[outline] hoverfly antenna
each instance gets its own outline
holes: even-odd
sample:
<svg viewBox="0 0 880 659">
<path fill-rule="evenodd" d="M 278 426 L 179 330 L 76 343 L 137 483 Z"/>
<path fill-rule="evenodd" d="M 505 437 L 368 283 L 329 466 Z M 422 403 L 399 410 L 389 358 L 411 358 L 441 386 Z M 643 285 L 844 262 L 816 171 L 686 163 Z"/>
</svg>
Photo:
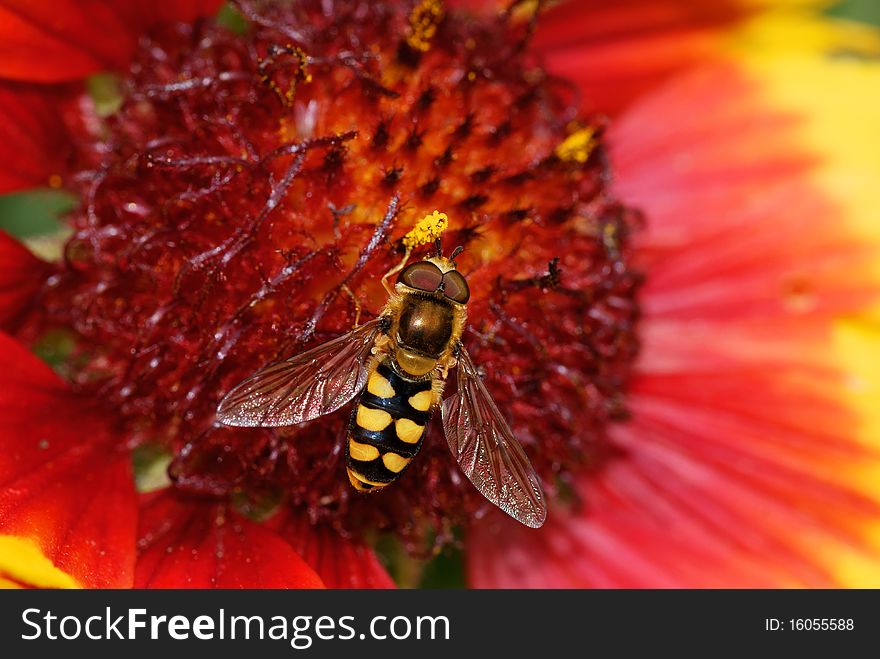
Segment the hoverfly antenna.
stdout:
<svg viewBox="0 0 880 659">
<path fill-rule="evenodd" d="M 435 240 L 435 245 L 436 257 L 441 258 L 442 256 L 442 246 L 441 239 L 442 238 L 438 237 Z"/>
<path fill-rule="evenodd" d="M 455 259 L 456 257 L 464 251 L 464 247 L 460 245 L 454 249 L 449 258 L 449 259 L 454 265 Z"/>
</svg>

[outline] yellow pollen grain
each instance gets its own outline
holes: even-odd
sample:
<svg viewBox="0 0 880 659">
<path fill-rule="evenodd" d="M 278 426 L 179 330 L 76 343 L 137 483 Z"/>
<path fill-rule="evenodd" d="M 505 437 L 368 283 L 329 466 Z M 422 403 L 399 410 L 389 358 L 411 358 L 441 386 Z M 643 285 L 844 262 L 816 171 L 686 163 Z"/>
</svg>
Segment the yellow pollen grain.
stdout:
<svg viewBox="0 0 880 659">
<path fill-rule="evenodd" d="M 431 42 L 437 31 L 438 27 L 444 16 L 444 8 L 442 0 L 424 0 L 414 7 L 408 18 L 409 28 L 406 40 L 408 45 L 416 51 L 425 52 L 430 49 Z"/>
<path fill-rule="evenodd" d="M 394 397 L 396 393 L 387 378 L 384 377 L 377 372 L 373 372 L 369 378 L 367 388 L 368 392 L 380 398 L 390 398 Z"/>
<path fill-rule="evenodd" d="M 409 404 L 415 409 L 421 411 L 427 411 L 430 407 L 432 402 L 433 394 L 432 390 L 428 390 L 417 393 L 408 399 Z"/>
<path fill-rule="evenodd" d="M 596 145 L 595 136 L 595 130 L 589 127 L 585 127 L 577 130 L 571 134 L 555 148 L 555 155 L 562 161 L 569 162 L 585 163 L 589 157 Z"/>
<path fill-rule="evenodd" d="M 447 215 L 436 210 L 432 214 L 427 215 L 410 230 L 403 238 L 403 244 L 406 249 L 412 249 L 418 246 L 432 242 L 439 238 L 447 228 L 449 223 Z"/>
<path fill-rule="evenodd" d="M 48 184 L 50 188 L 57 189 L 61 187 L 63 182 L 61 176 L 57 174 L 52 174 L 48 179 Z"/>
<path fill-rule="evenodd" d="M 392 420 L 390 414 L 384 411 L 367 408 L 359 405 L 356 417 L 356 421 L 357 425 L 367 430 L 374 431 L 380 431 L 389 426 Z"/>
<path fill-rule="evenodd" d="M 417 443 L 421 437 L 424 430 L 424 426 L 415 423 L 408 419 L 402 418 L 395 421 L 395 427 L 397 436 L 402 442 L 413 444 Z"/>
<path fill-rule="evenodd" d="M 358 442 L 354 440 L 349 440 L 349 455 L 356 460 L 368 462 L 374 460 L 379 456 L 379 452 L 377 448 L 371 445 Z"/>
<path fill-rule="evenodd" d="M 382 457 L 382 461 L 386 468 L 395 473 L 399 473 L 410 461 L 410 460 L 392 452 L 387 452 Z"/>
</svg>

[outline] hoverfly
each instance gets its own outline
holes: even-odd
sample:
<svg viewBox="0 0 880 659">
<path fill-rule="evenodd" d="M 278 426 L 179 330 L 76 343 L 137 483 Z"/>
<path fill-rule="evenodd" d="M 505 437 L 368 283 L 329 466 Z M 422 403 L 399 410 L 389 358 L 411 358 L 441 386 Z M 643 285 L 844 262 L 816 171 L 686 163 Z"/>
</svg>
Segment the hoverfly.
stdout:
<svg viewBox="0 0 880 659">
<path fill-rule="evenodd" d="M 378 317 L 359 326 L 348 333 L 291 358 L 266 366 L 232 389 L 219 404 L 216 418 L 226 426 L 269 427 L 296 425 L 335 411 L 359 395 L 347 432 L 346 469 L 352 485 L 359 492 L 376 491 L 396 481 L 418 453 L 434 410 L 440 406 L 445 438 L 462 471 L 486 499 L 526 526 L 540 528 L 546 517 L 546 504 L 540 480 L 490 395 L 461 340 L 470 292 L 467 282 L 453 261 L 462 249 L 458 248 L 447 258 L 443 257 L 438 244 L 436 255 L 406 266 L 407 257 L 381 279 L 389 299 Z M 440 404 L 448 370 L 457 366 L 457 391 Z M 387 279 L 398 271 L 400 275 L 392 288 Z"/>
</svg>

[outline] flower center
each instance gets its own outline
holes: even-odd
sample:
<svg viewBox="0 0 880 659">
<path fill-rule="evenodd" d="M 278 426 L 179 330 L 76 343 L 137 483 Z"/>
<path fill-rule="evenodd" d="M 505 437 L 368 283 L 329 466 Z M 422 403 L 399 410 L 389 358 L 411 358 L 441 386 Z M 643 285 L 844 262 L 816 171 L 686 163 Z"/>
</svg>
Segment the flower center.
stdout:
<svg viewBox="0 0 880 659">
<path fill-rule="evenodd" d="M 466 249 L 456 260 L 470 285 L 469 326 L 462 339 L 486 374 L 485 382 L 544 480 L 550 500 L 560 497 L 571 471 L 602 466 L 605 425 L 623 412 L 623 388 L 637 349 L 635 330 L 639 278 L 629 266 L 629 235 L 637 217 L 608 194 L 608 165 L 598 125 L 577 119 L 571 87 L 545 73 L 528 50 L 528 25 L 512 16 L 481 18 L 442 9 L 440 2 L 336 2 L 302 1 L 241 6 L 249 25 L 239 34 L 211 23 L 176 27 L 152 35 L 134 59 L 119 110 L 105 119 L 81 159 L 82 208 L 76 214 L 64 266 L 48 294 L 49 323 L 71 328 L 79 336 L 77 356 L 69 366 L 76 382 L 117 409 L 134 444 L 162 444 L 175 455 L 170 472 L 175 487 L 254 501 L 283 499 L 350 530 L 379 525 L 414 537 L 428 528 L 442 534 L 488 505 L 460 474 L 435 423 L 424 450 L 398 483 L 375 496 L 357 495 L 347 483 L 342 452 L 348 417 L 343 411 L 291 429 L 238 429 L 214 427 L 214 411 L 221 396 L 255 369 L 350 330 L 359 307 L 364 318 L 374 317 L 386 299 L 378 278 L 401 258 L 403 237 L 422 216 L 438 208 L 450 218 L 443 242 Z"/>
</svg>

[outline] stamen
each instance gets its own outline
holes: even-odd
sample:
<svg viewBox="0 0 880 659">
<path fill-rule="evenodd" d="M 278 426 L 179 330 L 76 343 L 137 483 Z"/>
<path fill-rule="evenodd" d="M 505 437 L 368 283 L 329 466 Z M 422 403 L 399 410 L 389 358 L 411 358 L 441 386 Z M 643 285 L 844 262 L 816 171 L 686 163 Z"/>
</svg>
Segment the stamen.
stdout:
<svg viewBox="0 0 880 659">
<path fill-rule="evenodd" d="M 586 163 L 596 144 L 595 137 L 595 130 L 591 127 L 585 127 L 577 130 L 571 134 L 561 143 L 555 148 L 555 155 L 562 161 L 569 162 Z"/>
<path fill-rule="evenodd" d="M 298 83 L 308 83 L 312 81 L 311 73 L 306 69 L 310 59 L 302 49 L 291 44 L 285 46 L 273 45 L 268 48 L 268 57 L 259 60 L 257 69 L 261 82 L 269 86 L 285 106 L 291 107 Z M 285 55 L 290 56 L 295 60 L 297 67 L 286 90 L 282 89 L 268 71 L 278 66 L 278 59 Z"/>
<path fill-rule="evenodd" d="M 424 0 L 409 14 L 409 22 L 410 26 L 406 40 L 407 44 L 415 51 L 426 52 L 430 49 L 431 41 L 435 35 L 439 24 L 442 20 L 444 15 L 444 8 L 441 0 Z"/>
<path fill-rule="evenodd" d="M 436 210 L 431 214 L 426 216 L 412 229 L 403 237 L 403 244 L 406 249 L 410 250 L 418 246 L 432 242 L 439 238 L 447 228 L 449 223 L 447 215 Z"/>
</svg>

